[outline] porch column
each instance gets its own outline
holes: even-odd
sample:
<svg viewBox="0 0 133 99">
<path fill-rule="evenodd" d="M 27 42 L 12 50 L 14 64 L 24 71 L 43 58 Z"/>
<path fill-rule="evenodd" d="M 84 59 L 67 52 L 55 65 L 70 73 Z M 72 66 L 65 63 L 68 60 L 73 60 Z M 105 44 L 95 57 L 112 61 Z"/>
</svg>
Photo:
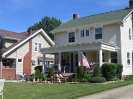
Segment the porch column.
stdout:
<svg viewBox="0 0 133 99">
<path fill-rule="evenodd" d="M 81 51 L 78 51 L 78 66 L 81 66 Z"/>
<path fill-rule="evenodd" d="M 57 53 L 59 54 L 59 57 L 58 68 L 59 69 L 61 70 L 61 52 Z"/>
<path fill-rule="evenodd" d="M 45 73 L 45 54 L 43 54 L 43 73 Z"/>
<path fill-rule="evenodd" d="M 103 66 L 102 65 L 102 49 L 100 49 L 99 52 L 99 67 Z"/>
</svg>

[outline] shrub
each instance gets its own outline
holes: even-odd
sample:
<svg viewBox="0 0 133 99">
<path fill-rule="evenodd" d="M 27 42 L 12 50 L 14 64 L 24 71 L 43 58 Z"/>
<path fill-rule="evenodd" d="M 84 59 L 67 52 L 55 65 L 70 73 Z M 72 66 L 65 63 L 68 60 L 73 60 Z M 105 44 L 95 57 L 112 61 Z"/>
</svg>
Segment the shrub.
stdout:
<svg viewBox="0 0 133 99">
<path fill-rule="evenodd" d="M 118 68 L 117 66 L 117 70 L 116 74 L 119 79 L 121 79 L 122 72 L 123 70 L 123 65 L 119 64 L 117 64 Z"/>
<path fill-rule="evenodd" d="M 100 70 L 99 66 L 95 66 L 94 69 L 94 77 L 98 77 L 100 74 Z"/>
<path fill-rule="evenodd" d="M 105 77 L 94 77 L 90 78 L 89 82 L 92 83 L 99 83 L 106 82 L 106 81 Z"/>
<path fill-rule="evenodd" d="M 37 66 L 34 68 L 35 72 L 38 68 L 39 69 L 41 73 L 42 71 L 42 66 Z"/>
<path fill-rule="evenodd" d="M 40 79 L 42 79 L 42 81 L 47 79 L 46 75 L 43 73 L 41 73 Z"/>
<path fill-rule="evenodd" d="M 117 68 L 118 66 L 114 63 L 104 63 L 102 66 L 102 73 L 104 77 L 105 77 L 107 81 L 111 81 L 115 78 L 113 77 L 116 77 Z"/>
<path fill-rule="evenodd" d="M 124 80 L 125 81 L 133 81 L 133 76 L 131 75 L 127 76 L 126 76 Z"/>
<path fill-rule="evenodd" d="M 82 77 L 83 75 L 83 70 L 82 66 L 78 66 L 77 69 L 77 75 L 78 77 Z"/>
<path fill-rule="evenodd" d="M 41 74 L 40 70 L 38 69 L 36 69 L 35 74 L 37 78 L 40 78 Z"/>
<path fill-rule="evenodd" d="M 48 72 L 48 76 L 49 78 L 54 75 L 54 68 L 52 67 L 50 67 Z"/>
</svg>

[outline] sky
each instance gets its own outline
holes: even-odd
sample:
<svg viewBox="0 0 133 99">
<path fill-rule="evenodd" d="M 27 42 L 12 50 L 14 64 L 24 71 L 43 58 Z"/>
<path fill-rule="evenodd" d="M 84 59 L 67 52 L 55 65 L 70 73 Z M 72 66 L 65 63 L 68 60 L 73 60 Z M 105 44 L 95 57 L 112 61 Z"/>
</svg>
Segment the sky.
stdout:
<svg viewBox="0 0 133 99">
<path fill-rule="evenodd" d="M 28 28 L 38 22 L 41 21 L 42 18 L 46 16 L 50 17 L 54 17 L 58 19 L 63 23 L 68 22 L 66 21 L 71 20 L 74 13 L 78 14 L 78 18 L 87 16 L 95 14 L 103 13 L 118 10 L 126 8 L 124 7 L 129 7 L 129 0 L 0 0 L 0 29 L 6 30 L 14 32 L 18 32 L 18 33 L 27 31 Z"/>
</svg>

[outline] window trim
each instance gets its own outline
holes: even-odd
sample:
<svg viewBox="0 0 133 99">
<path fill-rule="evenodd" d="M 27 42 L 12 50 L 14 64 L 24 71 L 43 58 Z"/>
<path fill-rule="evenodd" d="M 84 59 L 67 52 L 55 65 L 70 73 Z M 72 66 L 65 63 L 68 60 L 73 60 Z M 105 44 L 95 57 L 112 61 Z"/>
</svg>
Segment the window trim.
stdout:
<svg viewBox="0 0 133 99">
<path fill-rule="evenodd" d="M 68 44 L 71 44 L 76 42 L 76 32 L 74 31 L 71 31 L 67 32 L 67 40 Z M 75 37 L 75 38 L 74 42 L 69 42 L 69 33 L 74 33 Z"/>
<path fill-rule="evenodd" d="M 90 28 L 85 28 L 87 29 L 80 29 L 79 32 L 79 36 L 80 38 L 86 38 L 90 37 Z M 86 31 L 89 30 L 89 36 L 86 36 Z M 82 37 L 81 35 L 81 31 L 84 31 L 83 35 L 85 36 Z"/>
<path fill-rule="evenodd" d="M 129 28 L 128 35 L 129 42 L 130 41 L 132 41 L 132 35 L 131 28 Z M 131 40 L 130 38 L 131 36 Z"/>
<path fill-rule="evenodd" d="M 101 27 L 94 27 L 94 39 L 97 40 L 103 40 L 103 26 L 99 26 Z M 96 34 L 95 30 L 99 28 L 102 28 L 102 38 L 100 39 L 96 39 Z"/>
<path fill-rule="evenodd" d="M 42 47 L 42 43 L 40 42 L 34 42 L 34 52 L 39 52 L 40 51 L 39 44 L 41 44 L 41 49 Z M 35 51 L 35 43 L 37 43 L 37 51 Z"/>
<path fill-rule="evenodd" d="M 126 59 L 127 57 L 126 62 L 127 66 L 131 66 L 131 57 L 132 57 L 130 52 L 129 52 L 126 53 Z M 130 61 L 130 64 L 128 64 L 128 59 Z M 129 59 L 128 57 L 128 53 L 129 53 Z"/>
<path fill-rule="evenodd" d="M 17 63 L 23 63 L 23 58 L 18 58 L 17 59 Z M 20 59 L 21 59 L 21 62 L 18 61 Z"/>
</svg>

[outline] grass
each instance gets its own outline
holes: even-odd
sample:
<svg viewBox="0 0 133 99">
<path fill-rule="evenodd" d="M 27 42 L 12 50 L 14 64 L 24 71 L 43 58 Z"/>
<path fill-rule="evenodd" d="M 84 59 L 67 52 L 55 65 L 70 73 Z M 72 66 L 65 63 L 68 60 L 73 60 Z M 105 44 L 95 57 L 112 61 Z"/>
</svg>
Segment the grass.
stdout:
<svg viewBox="0 0 133 99">
<path fill-rule="evenodd" d="M 131 84 L 133 84 L 133 81 L 120 81 L 122 82 L 118 82 L 106 84 L 43 84 L 27 83 L 20 83 L 16 82 L 16 83 L 9 82 L 5 82 L 4 87 L 4 99 L 74 99 L 79 97 L 96 93 L 106 90 L 115 88 Z M 1 99 L 1 96 L 0 98 Z"/>
</svg>

